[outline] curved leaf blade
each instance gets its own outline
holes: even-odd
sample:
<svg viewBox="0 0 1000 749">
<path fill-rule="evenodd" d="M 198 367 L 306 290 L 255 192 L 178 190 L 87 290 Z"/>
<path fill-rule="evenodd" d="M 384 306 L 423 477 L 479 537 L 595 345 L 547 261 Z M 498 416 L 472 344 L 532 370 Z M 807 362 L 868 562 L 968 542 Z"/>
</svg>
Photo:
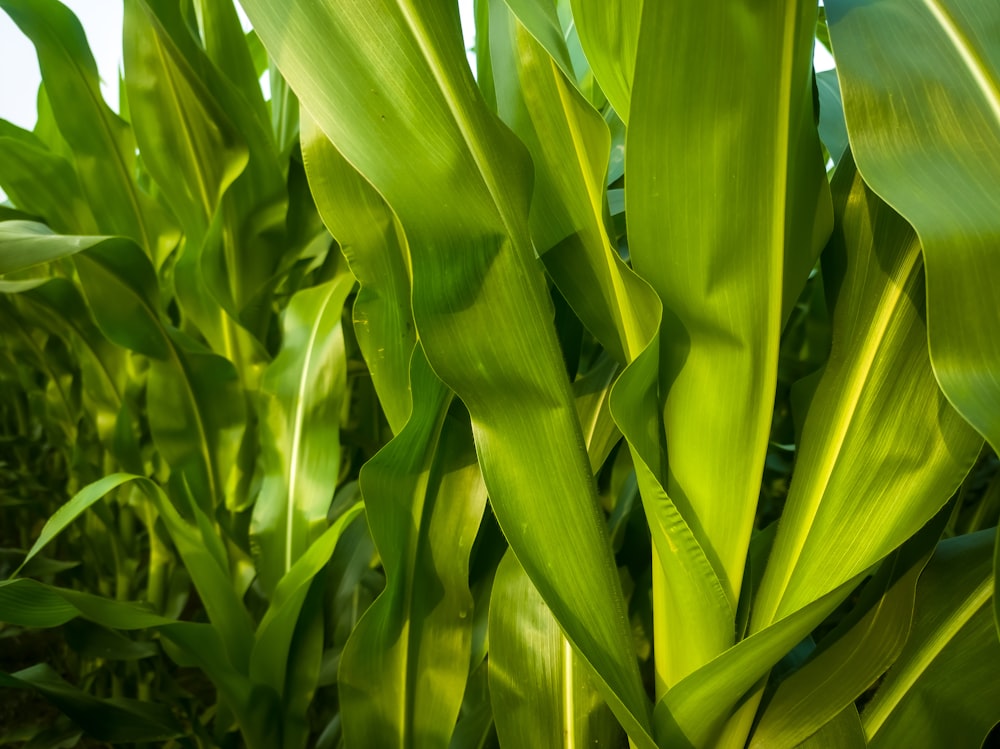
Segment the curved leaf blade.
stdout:
<svg viewBox="0 0 1000 749">
<path fill-rule="evenodd" d="M 350 6 L 298 1 L 278 6 L 257 0 L 245 4 L 256 28 L 303 103 L 333 144 L 391 204 L 407 234 L 412 262 L 414 321 L 431 367 L 469 408 L 481 464 L 496 514 L 519 559 L 576 647 L 601 676 L 603 693 L 633 738 L 648 746 L 648 704 L 639 679 L 618 581 L 551 319 L 551 304 L 527 229 L 529 173 L 523 151 L 484 106 L 463 55 L 456 8 L 427 0 L 369 0 Z M 566 537 L 566 552 L 553 553 L 544 542 L 555 532 Z M 552 502 L 531 502 L 522 489 L 529 485 Z M 322 53 L 333 43 L 339 51 L 335 57 Z M 515 403 L 505 396 L 512 391 L 522 395 Z M 376 34 L 369 21 L 374 17 L 381 20 Z"/>
<path fill-rule="evenodd" d="M 995 29 L 1000 20 L 1000 8 L 990 0 L 925 0 L 913 3 L 897 0 L 830 0 L 827 10 L 849 135 L 859 170 L 875 192 L 912 224 L 921 240 L 927 276 L 928 335 L 934 372 L 950 402 L 995 448 L 1000 451 L 1000 338 L 993 333 L 1000 327 L 996 290 L 1000 284 L 1000 157 L 992 145 L 1000 141 L 1000 45 L 996 44 Z"/>
<path fill-rule="evenodd" d="M 326 525 L 326 518 L 340 472 L 340 419 L 346 388 L 347 368 L 341 319 L 344 303 L 355 282 L 352 275 L 345 273 L 324 284 L 300 291 L 292 297 L 284 313 L 282 348 L 262 376 L 260 394 L 261 488 L 253 509 L 250 533 L 261 583 L 269 592 L 292 567 Z"/>
</svg>

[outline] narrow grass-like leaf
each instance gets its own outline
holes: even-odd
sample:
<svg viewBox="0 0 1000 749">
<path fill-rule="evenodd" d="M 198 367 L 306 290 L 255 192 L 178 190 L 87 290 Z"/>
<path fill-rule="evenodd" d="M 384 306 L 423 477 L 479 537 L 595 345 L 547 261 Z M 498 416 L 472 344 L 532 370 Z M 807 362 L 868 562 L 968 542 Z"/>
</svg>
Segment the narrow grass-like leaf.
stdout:
<svg viewBox="0 0 1000 749">
<path fill-rule="evenodd" d="M 980 451 L 981 440 L 944 398 L 931 371 L 923 315 L 923 278 L 920 247 L 911 229 L 895 212 L 870 192 L 846 159 L 836 172 L 838 230 L 824 259 L 824 274 L 833 308 L 833 347 L 804 424 L 794 477 L 751 621 L 754 631 L 786 616 L 867 569 L 918 530 L 941 508 L 972 466 Z"/>
<path fill-rule="evenodd" d="M 472 637 L 472 596 L 468 589 L 469 557 L 486 498 L 465 413 L 461 407 L 449 414 L 453 396 L 429 369 L 421 349 L 417 348 L 411 368 L 413 408 L 405 429 L 363 467 L 360 479 L 370 528 L 386 573 L 386 589 L 360 620 L 344 648 L 339 674 L 346 740 L 359 747 L 447 747 L 458 716 L 468 672 Z M 433 681 L 424 680 L 429 668 L 436 674 Z"/>
<path fill-rule="evenodd" d="M 134 139 L 129 125 L 109 109 L 101 96 L 96 64 L 88 46 L 82 26 L 70 10 L 57 0 L 2 0 L 0 6 L 35 44 L 48 100 L 62 136 L 72 149 L 83 187 L 102 233 L 123 235 L 132 238 L 155 259 L 160 260 L 176 238 L 165 231 L 166 224 L 162 213 L 148 195 L 142 192 L 134 178 L 136 152 Z"/>
<path fill-rule="evenodd" d="M 813 740 L 817 742 L 836 728 L 826 725 L 833 720 L 858 731 L 863 737 L 854 703 L 892 664 L 901 652 L 909 633 L 917 582 L 932 554 L 945 520 L 941 514 L 883 563 L 875 577 L 867 584 L 855 608 L 820 644 L 807 663 L 780 684 L 753 734 L 750 749 L 794 748 L 815 733 Z M 853 712 L 853 720 L 836 717 L 844 711 Z M 854 612 L 868 608 L 862 615 Z"/>
<path fill-rule="evenodd" d="M 0 275 L 22 270 L 75 254 L 108 239 L 103 237 L 68 237 L 56 234 L 48 227 L 41 223 L 19 220 L 0 222 Z"/>
<path fill-rule="evenodd" d="M 601 691 L 634 740 L 648 746 L 648 704 L 640 683 L 622 597 L 555 334 L 551 324 L 551 302 L 530 239 L 527 222 L 530 175 L 524 152 L 483 104 L 464 57 L 456 8 L 438 3 L 367 0 L 347 8 L 328 2 L 293 2 L 279 6 L 256 0 L 244 4 L 261 37 L 305 106 L 334 145 L 383 196 L 396 212 L 407 234 L 412 264 L 414 320 L 430 366 L 470 409 L 479 458 L 496 515 L 519 560 L 575 646 L 600 676 Z M 565 539 L 559 550 L 545 542 L 555 534 Z M 336 57 L 322 53 L 333 45 L 339 50 Z"/>
<path fill-rule="evenodd" d="M 120 460 L 126 460 L 115 437 L 125 436 L 115 429 L 121 413 L 127 378 L 127 352 L 108 341 L 95 324 L 83 298 L 74 283 L 66 279 L 56 277 L 32 283 L 33 288 L 16 291 L 38 308 L 46 310 L 46 316 L 51 318 L 48 326 L 52 332 L 60 335 L 73 334 L 68 337 L 78 356 L 83 382 L 84 403 L 97 428 L 102 441 L 118 454 Z M 0 284 L 0 292 L 13 293 L 14 289 Z M 140 470 L 122 463 L 127 471 Z"/>
<path fill-rule="evenodd" d="M 71 523 L 91 506 L 109 493 L 110 491 L 133 478 L 132 475 L 119 473 L 105 477 L 94 483 L 87 486 L 59 508 L 46 522 L 38 537 L 19 567 L 15 571 L 12 576 L 16 577 L 27 563 L 44 548 Z"/>
<path fill-rule="evenodd" d="M 991 600 L 993 584 L 993 530 L 989 529 L 942 542 L 919 582 L 913 628 L 904 650 L 861 715 L 869 745 L 876 749 L 905 746 L 920 749 L 945 746 L 961 749 L 975 749 L 981 746 L 987 733 L 1000 718 L 1000 683 L 995 676 L 1000 666 L 1000 648 L 994 627 Z"/>
<path fill-rule="evenodd" d="M 569 749 L 592 746 L 607 747 L 620 745 L 623 737 L 606 705 L 590 681 L 589 673 L 561 632 L 556 621 L 512 554 L 508 552 L 499 565 L 490 604 L 490 634 L 489 669 L 490 693 L 497 733 L 502 746 L 545 747 Z"/>
<path fill-rule="evenodd" d="M 672 687 L 657 703 L 654 715 L 658 739 L 662 746 L 706 748 L 715 746 L 728 720 L 743 698 L 753 695 L 753 689 L 772 667 L 829 615 L 860 580 L 857 578 L 764 630 L 750 635 Z M 724 746 L 726 741 L 745 745 L 745 737 L 729 737 L 718 742 Z"/>
<path fill-rule="evenodd" d="M 97 234 L 96 223 L 81 190 L 76 172 L 70 161 L 51 151 L 36 136 L 0 119 L 0 184 L 13 203 L 25 210 L 43 218 L 55 231 L 72 234 Z"/>
<path fill-rule="evenodd" d="M 183 336 L 164 321 L 156 277 L 151 262 L 129 240 L 103 238 L 86 253 L 75 258 L 88 303 L 100 328 L 110 340 L 151 357 L 148 396 L 150 425 L 154 440 L 175 473 L 184 476 L 201 507 L 210 508 L 223 499 L 227 480 L 235 462 L 245 422 L 245 407 L 236 372 L 231 363 Z"/>
<path fill-rule="evenodd" d="M 270 592 L 326 526 L 327 515 L 340 472 L 340 419 L 346 387 L 346 358 L 341 320 L 344 302 L 354 283 L 354 277 L 345 272 L 330 282 L 298 292 L 289 302 L 283 321 L 284 336 L 280 352 L 262 376 L 260 400 L 260 424 L 262 485 L 254 506 L 250 532 L 256 555 L 256 567 L 265 590 Z"/>
<path fill-rule="evenodd" d="M 190 242 L 201 243 L 224 192 L 245 167 L 248 155 L 246 145 L 224 111 L 186 60 L 146 0 L 126 0 L 124 12 L 124 45 L 125 81 L 134 132 L 143 154 L 144 164 L 179 218 Z"/>
<path fill-rule="evenodd" d="M 626 266 L 609 242 L 603 214 L 605 178 L 612 137 L 603 118 L 583 98 L 552 54 L 540 45 L 525 26 L 500 2 L 494 3 L 490 26 L 493 69 L 499 114 L 527 146 L 535 165 L 535 186 L 532 194 L 531 227 L 535 244 L 553 280 L 585 325 L 621 364 L 630 362 L 647 346 L 655 333 L 660 304 L 651 289 Z M 564 42 L 555 50 L 567 55 Z"/>
<path fill-rule="evenodd" d="M 250 677 L 259 684 L 272 686 L 283 697 L 286 689 L 286 674 L 290 668 L 289 653 L 298 618 L 310 584 L 328 562 L 344 530 L 362 511 L 362 506 L 359 502 L 341 516 L 308 546 L 276 584 L 269 606 L 257 629 L 250 665 Z"/>
<path fill-rule="evenodd" d="M 643 0 L 572 0 L 573 17 L 583 49 L 591 66 L 595 77 L 617 113 L 627 123 L 630 115 L 632 90 L 639 44 L 639 34 L 642 23 Z"/>
<path fill-rule="evenodd" d="M 913 225 L 921 241 L 927 277 L 928 336 L 935 375 L 953 406 L 1000 451 L 1000 338 L 994 333 L 1000 326 L 1000 307 L 995 303 L 1000 274 L 1000 151 L 992 146 L 1000 140 L 1000 51 L 995 32 L 1000 19 L 1000 6 L 990 0 L 924 0 L 912 3 L 901 0 L 830 0 L 827 9 L 847 123 L 859 170 L 874 191 Z"/>
<path fill-rule="evenodd" d="M 50 701 L 95 739 L 113 743 L 165 741 L 183 736 L 183 729 L 167 705 L 117 697 L 102 700 L 76 687 L 61 678 L 57 672 L 47 665 L 40 664 L 10 675 L 0 673 L 0 687 L 33 689 Z"/>
<path fill-rule="evenodd" d="M 657 650 L 659 678 L 672 684 L 730 646 L 748 542 L 753 524 L 770 427 L 781 329 L 828 234 L 831 216 L 828 190 L 812 111 L 811 56 L 816 11 L 798 3 L 770 2 L 751 8 L 732 3 L 721 16 L 712 5 L 646 2 L 643 11 L 626 146 L 626 211 L 633 268 L 654 287 L 664 304 L 659 380 L 669 475 L 656 476 L 707 555 L 731 605 L 726 610 L 707 599 L 699 610 L 675 610 L 668 625 L 673 639 L 698 646 Z M 663 561 L 666 587 L 687 573 Z M 747 111 L 740 102 L 748 89 L 757 92 L 755 106 Z M 732 211 L 753 195 L 747 209 Z M 653 595 L 667 594 L 658 584 Z"/>
</svg>

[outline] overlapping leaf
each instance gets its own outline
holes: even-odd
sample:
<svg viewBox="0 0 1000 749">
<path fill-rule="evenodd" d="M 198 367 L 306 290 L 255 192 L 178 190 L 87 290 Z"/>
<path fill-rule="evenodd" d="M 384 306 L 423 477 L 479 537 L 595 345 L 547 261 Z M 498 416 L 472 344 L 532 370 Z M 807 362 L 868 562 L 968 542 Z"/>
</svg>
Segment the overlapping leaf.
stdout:
<svg viewBox="0 0 1000 749">
<path fill-rule="evenodd" d="M 659 458 L 663 437 L 641 447 L 652 476 L 647 491 L 674 504 L 715 572 L 693 568 L 691 558 L 663 554 L 659 560 L 665 577 L 654 589 L 654 595 L 696 586 L 722 587 L 728 607 L 703 592 L 695 612 L 674 607 L 657 632 L 694 646 L 658 651 L 658 674 L 671 685 L 731 645 L 745 556 L 755 514 L 772 413 L 780 332 L 830 228 L 829 197 L 813 119 L 810 67 L 815 11 L 797 3 L 729 4 L 722 15 L 711 5 L 646 2 L 643 7 L 626 142 L 626 211 L 633 268 L 655 288 L 664 306 L 658 379 L 667 464 Z M 743 105 L 749 90 L 756 92 L 752 108 Z M 654 422 L 641 431 L 654 434 L 662 428 Z"/>
<path fill-rule="evenodd" d="M 1000 140 L 1000 49 L 994 32 L 1000 20 L 1000 7 L 990 0 L 924 0 L 920 2 L 833 0 L 826 5 L 848 129 L 859 170 L 874 191 L 914 226 L 922 246 L 927 277 L 928 334 L 934 371 L 949 401 L 996 449 L 1000 449 L 1000 338 L 993 333 L 1000 327 L 1000 307 L 995 303 L 1000 274 L 1000 151 L 993 146 Z"/>
<path fill-rule="evenodd" d="M 620 588 L 609 549 L 553 329 L 548 294 L 527 232 L 529 175 L 523 152 L 480 100 L 463 54 L 455 8 L 431 2 L 362 2 L 347 8 L 329 3 L 293 2 L 279 7 L 259 0 L 245 4 L 252 21 L 301 100 L 333 144 L 390 203 L 407 233 L 411 259 L 414 321 L 431 367 L 465 403 L 471 413 L 478 454 L 495 512 L 522 565 L 579 651 L 599 675 L 602 692 L 635 740 L 646 744 L 647 708 L 634 662 Z M 565 539 L 558 552 L 545 543 L 554 534 Z M 336 57 L 322 53 L 332 45 L 339 49 Z"/>
<path fill-rule="evenodd" d="M 1000 686 L 995 676 L 1000 663 L 1000 649 L 994 628 L 991 601 L 993 582 L 993 530 L 989 529 L 942 542 L 918 584 L 913 629 L 904 649 L 861 716 L 869 746 L 877 749 L 907 745 L 919 749 L 948 745 L 959 749 L 979 747 L 1000 716 Z"/>
<path fill-rule="evenodd" d="M 163 213 L 151 198 L 141 190 L 134 178 L 136 153 L 134 139 L 129 125 L 109 109 L 100 94 L 97 69 L 80 23 L 70 10 L 56 0 L 3 0 L 0 6 L 35 44 L 47 96 L 61 136 L 72 150 L 82 185 L 102 234 L 118 234 L 132 238 L 156 260 L 161 260 L 176 240 Z"/>
<path fill-rule="evenodd" d="M 861 573 L 911 536 L 941 508 L 972 466 L 982 442 L 942 395 L 930 366 L 923 315 L 923 277 L 920 248 L 910 226 L 868 190 L 846 160 L 838 167 L 836 180 L 838 227 L 831 248 L 824 256 L 824 276 L 833 305 L 833 349 L 806 418 L 789 495 L 754 610 L 753 627 L 756 631 L 791 613 Z"/>
</svg>

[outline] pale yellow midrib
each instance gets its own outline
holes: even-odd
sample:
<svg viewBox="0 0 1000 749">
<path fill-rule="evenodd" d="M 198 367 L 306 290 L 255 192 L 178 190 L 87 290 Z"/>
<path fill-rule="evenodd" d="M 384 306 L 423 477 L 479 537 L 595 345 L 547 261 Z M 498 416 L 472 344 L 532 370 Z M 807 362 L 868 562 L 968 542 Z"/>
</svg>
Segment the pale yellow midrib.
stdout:
<svg viewBox="0 0 1000 749">
<path fill-rule="evenodd" d="M 997 125 L 1000 126 L 1000 88 L 992 78 L 967 39 L 938 0 L 923 0 L 924 4 L 939 23 L 967 67 L 976 84 L 990 108 Z"/>
<path fill-rule="evenodd" d="M 914 239 L 907 251 L 907 255 L 901 265 L 900 282 L 891 283 L 881 298 L 876 315 L 847 382 L 845 396 L 838 400 L 832 421 L 835 426 L 817 464 L 817 480 L 811 482 L 807 500 L 808 511 L 793 544 L 793 550 L 783 571 L 781 583 L 769 602 L 767 616 L 756 629 L 761 629 L 773 621 L 798 563 L 834 471 L 859 402 L 868 380 L 874 360 L 886 336 L 907 284 L 920 258 L 919 246 Z"/>
</svg>

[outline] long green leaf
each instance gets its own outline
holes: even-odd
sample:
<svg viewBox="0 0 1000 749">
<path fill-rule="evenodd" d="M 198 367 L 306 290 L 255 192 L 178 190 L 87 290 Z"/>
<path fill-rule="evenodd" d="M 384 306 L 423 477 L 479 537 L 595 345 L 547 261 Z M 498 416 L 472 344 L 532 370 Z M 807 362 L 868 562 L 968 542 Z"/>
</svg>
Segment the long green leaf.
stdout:
<svg viewBox="0 0 1000 749">
<path fill-rule="evenodd" d="M 43 549 L 72 522 L 96 502 L 106 496 L 110 491 L 133 478 L 130 474 L 120 474 L 111 475 L 85 487 L 49 517 L 36 540 L 20 565 L 11 577 L 16 577 L 27 563 Z"/>
<path fill-rule="evenodd" d="M 609 241 L 603 214 L 605 177 L 612 138 L 603 117 L 584 100 L 559 64 L 502 2 L 494 2 L 490 23 L 492 64 L 499 114 L 526 145 L 536 166 L 530 218 L 533 239 L 553 280 L 585 325 L 617 360 L 624 364 L 635 358 L 652 340 L 660 307 L 652 290 L 627 267 Z M 565 43 L 559 49 L 565 53 Z"/>
<path fill-rule="evenodd" d="M 271 602 L 257 629 L 250 665 L 250 677 L 258 683 L 272 686 L 283 697 L 287 689 L 286 674 L 292 671 L 289 655 L 297 622 L 310 584 L 329 561 L 344 530 L 362 511 L 362 506 L 359 502 L 342 515 L 309 545 L 277 583 L 274 589 Z"/>
<path fill-rule="evenodd" d="M 147 397 L 151 432 L 158 447 L 178 479 L 183 476 L 201 506 L 207 509 L 223 500 L 245 426 L 245 406 L 236 371 L 230 362 L 209 352 L 165 323 L 155 273 L 149 260 L 127 239 L 105 239 L 75 259 L 87 300 L 99 327 L 111 341 L 151 357 Z"/>
<path fill-rule="evenodd" d="M 1000 152 L 991 146 L 1000 140 L 1000 50 L 994 31 L 1000 20 L 1000 6 L 990 0 L 923 0 L 911 3 L 904 0 L 830 0 L 827 9 L 848 129 L 859 170 L 872 189 L 913 225 L 921 241 L 927 277 L 928 334 L 934 372 L 950 402 L 995 448 L 1000 451 L 1000 338 L 994 333 L 1000 326 L 1000 307 L 995 303 L 1000 274 Z"/>
<path fill-rule="evenodd" d="M 573 17 L 582 46 L 596 78 L 617 113 L 623 121 L 628 122 L 631 109 L 631 99 L 639 44 L 640 28 L 645 23 L 642 19 L 644 0 L 572 0 Z"/>
<path fill-rule="evenodd" d="M 461 408 L 448 414 L 454 395 L 433 375 L 420 348 L 416 349 L 411 367 L 413 410 L 404 430 L 363 467 L 360 479 L 372 535 L 386 573 L 386 589 L 362 617 L 345 646 L 339 674 L 346 740 L 357 747 L 446 747 L 456 723 L 468 673 L 472 636 L 472 596 L 468 589 L 469 557 L 486 499 L 466 416 Z M 433 680 L 424 679 L 430 669 L 436 674 Z"/>
<path fill-rule="evenodd" d="M 155 203 L 139 187 L 134 177 L 136 155 L 134 138 L 128 124 L 109 109 L 100 94 L 97 69 L 82 27 L 73 13 L 57 0 L 1 0 L 0 5 L 35 45 L 48 99 L 61 135 L 72 149 L 83 187 L 101 233 L 122 235 L 132 238 L 157 261 L 163 258 L 176 239 Z"/>
<path fill-rule="evenodd" d="M 106 239 L 101 237 L 67 237 L 56 234 L 45 225 L 34 222 L 18 220 L 0 222 L 0 274 L 12 273 L 75 254 Z"/>
<path fill-rule="evenodd" d="M 810 65 L 816 10 L 803 4 L 774 0 L 763 3 L 727 3 L 724 12 L 706 3 L 644 3 L 626 140 L 626 210 L 633 267 L 654 287 L 664 305 L 658 380 L 669 474 L 655 476 L 697 538 L 730 602 L 725 608 L 706 596 L 696 611 L 674 609 L 659 631 L 691 646 L 657 650 L 658 676 L 670 685 L 733 644 L 733 621 L 759 492 L 772 415 L 781 328 L 801 290 L 830 228 L 830 200 L 813 118 Z M 657 599 L 686 584 L 687 567 L 662 557 L 664 579 L 653 587 Z M 745 106 L 748 91 L 754 91 L 753 106 Z"/>
<path fill-rule="evenodd" d="M 876 749 L 905 746 L 920 749 L 943 746 L 973 749 L 981 746 L 987 733 L 1000 718 L 1000 681 L 995 677 L 1000 666 L 1000 648 L 994 627 L 991 600 L 993 581 L 993 530 L 989 529 L 942 542 L 919 583 L 913 629 L 902 654 L 864 710 L 862 720 L 869 745 Z"/>
<path fill-rule="evenodd" d="M 340 472 L 340 419 L 346 387 L 347 368 L 341 319 L 344 302 L 354 283 L 354 277 L 345 272 L 330 282 L 298 292 L 290 301 L 283 318 L 284 338 L 280 352 L 261 378 L 260 423 L 262 485 L 254 506 L 250 530 L 260 582 L 269 593 L 325 527 L 327 515 Z"/>
<path fill-rule="evenodd" d="M 361 285 L 353 306 L 354 330 L 381 405 L 394 434 L 402 429 L 410 415 L 409 368 L 416 337 L 411 308 L 406 240 L 397 218 L 381 196 L 338 152 L 307 113 L 303 111 L 301 136 L 303 158 L 311 189 L 324 222 L 338 242 L 351 270 Z"/>
<path fill-rule="evenodd" d="M 247 147 L 229 118 L 177 46 L 146 0 L 126 0 L 124 11 L 124 48 L 125 82 L 135 137 L 142 151 L 144 164 L 179 218 L 190 242 L 201 243 L 225 191 L 247 165 Z"/>
<path fill-rule="evenodd" d="M 981 440 L 944 398 L 931 372 L 923 315 L 923 277 L 919 243 L 907 223 L 869 191 L 846 158 L 838 167 L 834 185 L 837 196 L 838 230 L 824 259 L 824 274 L 833 308 L 833 349 L 807 414 L 789 494 L 751 620 L 755 631 L 793 612 L 869 568 L 914 533 L 940 509 L 970 469 L 980 451 Z"/>
<path fill-rule="evenodd" d="M 946 519 L 945 510 L 881 565 L 878 573 L 866 586 L 855 607 L 821 643 L 805 665 L 782 682 L 770 701 L 753 735 L 750 749 L 765 749 L 797 746 L 813 734 L 812 740 L 818 742 L 835 728 L 826 726 L 832 721 L 849 725 L 863 736 L 854 703 L 892 664 L 899 655 L 909 634 L 917 582 L 932 554 Z M 844 710 L 853 711 L 853 720 L 838 717 Z"/>
<path fill-rule="evenodd" d="M 113 743 L 165 741 L 183 736 L 182 728 L 168 705 L 117 697 L 108 699 L 100 699 L 66 682 L 54 669 L 43 663 L 10 675 L 0 673 L 0 687 L 33 689 L 50 701 L 95 739 Z"/>
<path fill-rule="evenodd" d="M 456 8 L 439 3 L 368 0 L 346 7 L 328 2 L 291 2 L 280 6 L 258 0 L 244 4 L 262 39 L 310 114 L 336 147 L 389 202 L 406 230 L 412 263 L 414 320 L 431 367 L 469 408 L 482 468 L 496 514 L 519 560 L 572 641 L 599 676 L 602 692 L 635 741 L 648 745 L 647 701 L 639 680 L 617 578 L 551 320 L 551 305 L 529 236 L 527 219 L 530 176 L 523 151 L 483 105 L 463 54 Z M 555 551 L 546 541 L 557 534 L 566 544 Z M 323 53 L 333 45 L 339 50 L 336 56 Z M 376 32 L 369 20 L 381 19 Z"/>
<path fill-rule="evenodd" d="M 76 171 L 70 161 L 51 151 L 33 134 L 0 119 L 0 185 L 13 203 L 28 212 L 41 217 L 56 231 L 74 234 L 97 234 L 96 223 L 81 190 Z"/>
<path fill-rule="evenodd" d="M 589 674 L 561 632 L 557 623 L 512 554 L 508 552 L 499 565 L 490 604 L 490 624 L 489 677 L 491 698 L 498 737 L 502 746 L 545 747 L 570 749 L 587 746 L 608 747 L 620 745 L 623 738 L 604 702 L 590 681 Z"/>
</svg>

